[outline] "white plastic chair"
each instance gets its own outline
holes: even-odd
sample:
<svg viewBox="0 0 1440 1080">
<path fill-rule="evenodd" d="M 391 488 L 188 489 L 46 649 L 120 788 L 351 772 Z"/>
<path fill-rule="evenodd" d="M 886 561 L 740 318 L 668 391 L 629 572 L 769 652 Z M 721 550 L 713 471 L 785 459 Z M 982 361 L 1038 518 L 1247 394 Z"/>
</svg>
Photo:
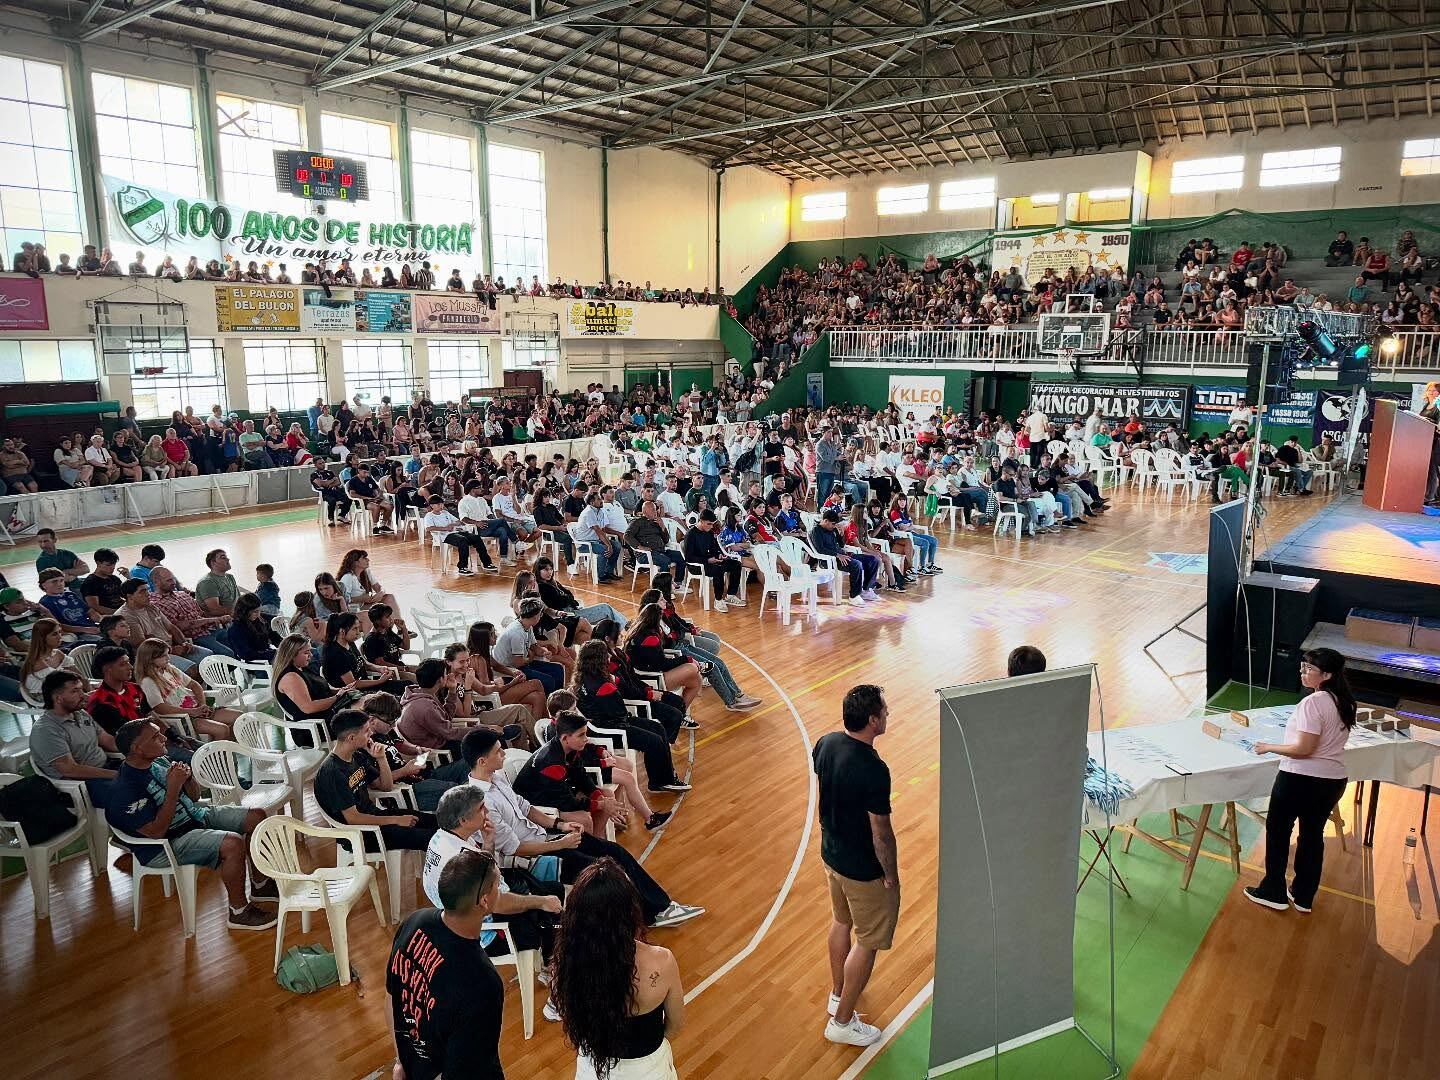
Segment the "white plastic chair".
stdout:
<svg viewBox="0 0 1440 1080">
<path fill-rule="evenodd" d="M 1126 461 L 1121 452 L 1120 443 L 1112 442 L 1107 448 L 1110 458 L 1117 470 L 1118 484 L 1122 486 L 1128 482 L 1129 477 L 1133 471 L 1133 466 Z"/>
<path fill-rule="evenodd" d="M 418 608 L 411 608 L 412 623 L 420 638 L 420 654 L 423 658 L 440 657 L 446 646 L 456 641 L 459 628 L 454 620 L 446 617 L 448 613 L 429 611 Z"/>
<path fill-rule="evenodd" d="M 387 850 L 380 825 L 354 825 L 334 819 L 320 806 L 319 812 L 326 825 L 332 829 L 346 832 L 359 831 L 362 841 L 359 847 L 352 846 L 348 853 L 337 843 L 336 853 L 338 866 L 342 866 L 360 863 L 385 867 L 389 897 L 390 922 L 394 924 L 400 922 L 401 888 L 405 875 L 405 850 Z M 377 847 L 376 851 L 365 850 L 363 835 L 367 833 L 373 836 Z"/>
<path fill-rule="evenodd" d="M 538 557 L 549 557 L 553 565 L 558 568 L 564 565 L 561 545 L 552 532 L 540 529 L 537 550 Z"/>
<path fill-rule="evenodd" d="M 1167 448 L 1160 448 L 1153 452 L 1154 467 L 1157 492 L 1163 489 L 1166 493 L 1169 500 L 1173 502 L 1173 496 L 1177 487 L 1187 486 L 1179 456 L 1176 452 Z"/>
<path fill-rule="evenodd" d="M 432 547 L 441 552 L 442 558 L 441 573 L 448 572 L 450 558 L 453 550 L 452 546 L 445 543 L 445 539 L 450 535 L 450 530 L 430 529 L 429 534 Z"/>
<path fill-rule="evenodd" d="M 160 877 L 166 897 L 171 894 L 173 882 L 180 904 L 185 938 L 194 937 L 196 921 L 195 916 L 198 866 L 179 863 L 169 842 L 130 835 L 112 827 L 110 831 L 121 844 L 133 852 L 131 871 L 132 889 L 133 930 L 139 931 L 144 879 L 153 876 Z M 157 848 L 165 857 L 158 865 L 146 865 L 141 856 L 153 857 Z"/>
<path fill-rule="evenodd" d="M 1131 458 L 1134 468 L 1134 480 L 1142 492 L 1146 490 L 1151 482 L 1156 478 L 1156 471 L 1154 465 L 1154 455 L 1149 451 L 1142 449 L 1136 449 L 1131 452 Z"/>
<path fill-rule="evenodd" d="M 516 968 L 521 1001 L 523 1034 L 526 1040 L 532 1039 L 534 1031 L 534 996 L 535 974 L 543 962 L 539 950 L 516 951 L 508 923 L 502 919 L 489 919 L 484 924 L 484 929 L 496 932 L 503 938 L 506 946 L 506 953 L 490 956 L 491 963 L 496 966 L 512 966 Z"/>
<path fill-rule="evenodd" d="M 204 658 L 197 669 L 202 683 L 215 693 L 215 703 L 221 706 L 236 707 L 249 711 L 260 711 L 275 703 L 270 680 L 271 672 L 268 665 L 242 662 L 231 657 L 216 655 Z"/>
<path fill-rule="evenodd" d="M 633 562 L 632 567 L 632 585 L 630 591 L 634 592 L 638 583 L 638 574 L 643 571 L 649 575 L 649 585 L 653 588 L 655 579 L 662 570 L 655 560 L 652 552 L 645 548 L 637 547 L 632 549 Z"/>
<path fill-rule="evenodd" d="M 0 772 L 10 772 L 19 773 L 30 759 L 29 736 L 34 721 L 44 710 L 30 706 L 0 701 Z"/>
<path fill-rule="evenodd" d="M 214 740 L 201 745 L 192 758 L 191 769 L 198 782 L 210 791 L 213 804 L 224 806 L 239 806 L 248 810 L 259 809 L 268 815 L 282 810 L 289 813 L 300 811 L 303 807 L 293 805 L 297 783 L 291 775 L 283 752 L 253 748 L 229 740 Z M 250 787 L 244 787 L 237 763 L 241 757 L 252 762 Z"/>
<path fill-rule="evenodd" d="M 566 525 L 566 529 L 574 545 L 576 554 L 574 566 L 576 574 L 588 564 L 592 583 L 598 587 L 599 581 L 599 559 L 596 553 L 585 546 L 589 542 L 578 539 L 579 525 L 575 521 Z"/>
<path fill-rule="evenodd" d="M 1067 444 L 1062 440 L 1054 439 L 1048 441 L 1046 449 L 1051 456 L 1053 461 L 1058 459 L 1059 455 L 1067 450 Z"/>
<path fill-rule="evenodd" d="M 841 576 L 838 572 L 838 559 L 833 556 L 819 554 L 806 542 L 797 537 L 787 536 L 779 540 L 780 550 L 784 560 L 793 572 L 798 567 L 806 568 L 817 586 L 816 593 L 817 605 L 819 598 L 819 587 L 829 585 L 832 604 L 841 604 Z"/>
<path fill-rule="evenodd" d="M 1113 479 L 1118 476 L 1119 468 L 1101 449 L 1092 445 L 1086 448 L 1086 459 L 1090 469 L 1094 474 L 1097 488 L 1104 488 L 1107 476 Z"/>
<path fill-rule="evenodd" d="M 93 872 L 97 877 L 103 872 L 105 848 L 102 841 L 98 850 L 92 823 L 95 812 L 88 802 L 75 798 L 73 792 L 59 789 L 71 797 L 77 821 L 75 825 L 41 843 L 30 843 L 18 822 L 0 818 L 0 853 L 17 855 L 23 860 L 33 893 L 35 918 L 47 920 L 49 913 L 49 885 L 51 863 L 58 863 L 61 851 L 77 840 L 85 840 Z M 23 778 L 13 773 L 0 773 L 0 790 Z"/>
<path fill-rule="evenodd" d="M 76 646 L 70 651 L 69 656 L 74 667 L 75 672 L 87 680 L 94 678 L 93 669 L 93 657 L 98 646 L 94 644 L 82 644 Z"/>
<path fill-rule="evenodd" d="M 767 596 L 774 595 L 782 614 L 782 625 L 789 625 L 791 621 L 791 597 L 800 596 L 805 599 L 807 614 L 814 615 L 818 610 L 818 581 L 804 569 L 804 563 L 792 568 L 791 576 L 787 577 L 780 572 L 778 564 L 779 553 L 775 547 L 768 545 L 757 545 L 751 549 L 751 554 L 760 570 L 762 581 L 762 592 L 759 605 L 759 614 L 762 619 Z"/>
<path fill-rule="evenodd" d="M 1014 524 L 1014 532 L 1017 539 L 1022 536 L 1026 528 L 1027 520 L 1025 513 L 1021 510 L 1017 501 L 997 497 L 998 509 L 995 515 L 994 530 L 994 535 L 999 536 L 1005 533 L 1009 525 Z"/>
<path fill-rule="evenodd" d="M 364 500 L 351 497 L 350 525 L 352 536 L 359 537 L 370 536 L 372 531 L 372 519 L 368 503 Z"/>
<path fill-rule="evenodd" d="M 294 910 L 300 912 L 302 933 L 309 934 L 311 912 L 325 912 L 341 985 L 348 985 L 351 980 L 347 920 L 352 908 L 368 890 L 381 927 L 385 926 L 385 913 L 373 868 L 366 864 L 318 868 L 307 873 L 301 864 L 298 849 L 301 839 L 347 839 L 355 848 L 364 846 L 361 834 L 356 826 L 336 829 L 311 826 L 289 816 L 269 817 L 254 830 L 250 840 L 250 852 L 256 868 L 276 883 L 279 898 L 274 966 L 276 972 L 283 955 L 287 915 Z"/>
<path fill-rule="evenodd" d="M 277 751 L 283 755 L 283 770 L 270 766 L 264 758 L 253 758 L 253 779 L 277 778 L 288 774 L 293 792 L 291 807 L 296 816 L 303 815 L 304 785 L 313 778 L 329 753 L 327 735 L 320 720 L 301 722 L 252 711 L 243 714 L 234 721 L 233 729 L 236 741 L 247 748 L 263 751 Z M 297 731 L 306 732 L 312 744 L 309 748 L 301 746 L 292 733 Z"/>
<path fill-rule="evenodd" d="M 283 615 L 277 615 L 272 617 L 271 622 L 271 631 L 281 636 L 282 639 L 290 633 L 290 626 L 289 619 Z"/>
</svg>

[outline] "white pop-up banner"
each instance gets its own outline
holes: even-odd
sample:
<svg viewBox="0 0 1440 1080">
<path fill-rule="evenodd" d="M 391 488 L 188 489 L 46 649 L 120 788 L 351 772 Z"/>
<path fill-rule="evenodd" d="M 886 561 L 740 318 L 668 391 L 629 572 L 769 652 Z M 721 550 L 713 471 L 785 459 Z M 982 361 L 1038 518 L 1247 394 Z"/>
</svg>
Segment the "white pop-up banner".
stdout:
<svg viewBox="0 0 1440 1080">
<path fill-rule="evenodd" d="M 945 376 L 926 376 L 890 375 L 889 380 L 889 401 L 897 406 L 902 417 L 912 413 L 916 420 L 923 420 L 944 410 Z"/>
</svg>

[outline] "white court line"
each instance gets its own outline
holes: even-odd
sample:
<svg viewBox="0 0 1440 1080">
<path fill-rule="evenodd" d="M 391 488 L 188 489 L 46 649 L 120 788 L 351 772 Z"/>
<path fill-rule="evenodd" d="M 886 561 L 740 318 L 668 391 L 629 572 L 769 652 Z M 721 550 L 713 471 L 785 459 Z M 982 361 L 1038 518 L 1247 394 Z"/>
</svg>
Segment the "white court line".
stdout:
<svg viewBox="0 0 1440 1080">
<path fill-rule="evenodd" d="M 737 655 L 763 677 L 773 688 L 788 708 L 805 749 L 808 781 L 805 823 L 792 863 L 772 905 L 760 925 L 745 946 L 687 993 L 684 1000 L 687 1005 L 754 953 L 767 934 L 789 894 L 799 873 L 812 833 L 817 810 L 818 780 L 809 766 L 812 743 L 797 708 L 790 697 L 774 678 L 748 655 L 722 639 L 722 645 Z M 582 587 L 574 590 L 604 597 L 613 604 L 613 599 L 607 594 Z M 627 597 L 618 597 L 631 606 L 637 606 L 637 602 Z M 657 835 L 646 850 L 647 856 L 659 840 Z"/>
<path fill-rule="evenodd" d="M 934 984 L 932 978 L 883 1030 L 880 1039 L 866 1048 L 837 1080 L 856 1080 L 864 1070 L 882 1051 L 888 1042 L 905 1027 L 914 1016 L 932 997 Z"/>
<path fill-rule="evenodd" d="M 806 769 L 808 777 L 807 805 L 804 828 L 787 876 L 764 919 L 748 943 L 720 967 L 687 992 L 684 1000 L 687 1005 L 750 956 L 757 948 L 768 932 L 793 886 L 803 862 L 812 832 L 818 795 L 817 779 L 809 766 L 811 741 L 793 700 L 765 669 L 732 645 L 725 643 L 727 647 L 747 663 L 769 683 L 788 707 L 806 752 Z"/>
</svg>

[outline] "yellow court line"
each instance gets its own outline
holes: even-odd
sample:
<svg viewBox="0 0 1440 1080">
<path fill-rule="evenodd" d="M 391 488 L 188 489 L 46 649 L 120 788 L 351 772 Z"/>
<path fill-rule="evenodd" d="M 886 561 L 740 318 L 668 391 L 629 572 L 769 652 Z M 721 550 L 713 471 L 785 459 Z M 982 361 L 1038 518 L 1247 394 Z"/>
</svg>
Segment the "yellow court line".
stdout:
<svg viewBox="0 0 1440 1080">
<path fill-rule="evenodd" d="M 777 702 L 751 713 L 739 721 L 718 730 L 696 741 L 696 750 L 701 747 L 730 732 L 735 730 L 780 707 L 781 703 Z M 870 660 L 862 660 L 846 667 L 828 677 L 813 684 L 793 694 L 793 698 L 804 696 L 870 663 Z"/>
<path fill-rule="evenodd" d="M 1374 899 L 1322 884 L 1318 890 L 1374 907 L 1376 903 Z M 1229 856 L 1210 851 L 1202 848 L 1198 854 L 1204 857 L 1229 864 Z M 1166 845 L 1178 851 L 1188 852 L 1189 844 L 1170 840 L 1165 840 Z M 1241 861 L 1242 868 L 1263 874 L 1265 867 Z"/>
</svg>

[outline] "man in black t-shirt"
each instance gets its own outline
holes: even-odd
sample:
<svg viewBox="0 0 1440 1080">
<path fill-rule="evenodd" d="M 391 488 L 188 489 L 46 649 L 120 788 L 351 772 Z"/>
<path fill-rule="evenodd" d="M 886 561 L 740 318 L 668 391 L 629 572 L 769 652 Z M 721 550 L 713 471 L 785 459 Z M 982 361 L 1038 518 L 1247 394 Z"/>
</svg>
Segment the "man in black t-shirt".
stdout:
<svg viewBox="0 0 1440 1080">
<path fill-rule="evenodd" d="M 380 497 L 380 489 L 375 480 L 371 477 L 369 465 L 362 463 L 355 466 L 354 471 L 346 489 L 351 498 L 365 503 L 376 523 L 373 531 L 377 533 L 388 533 L 392 531 L 389 526 L 390 504 Z"/>
<path fill-rule="evenodd" d="M 887 729 L 888 711 L 881 686 L 861 684 L 847 692 L 842 706 L 844 730 L 820 737 L 811 755 L 818 779 L 822 858 L 829 883 L 833 917 L 828 939 L 832 984 L 825 1038 L 836 1043 L 865 1046 L 880 1039 L 881 1029 L 862 1021 L 854 1010 L 874 967 L 876 952 L 891 948 L 898 917 L 900 897 L 896 843 L 890 819 L 890 773 L 872 744 Z"/>
<path fill-rule="evenodd" d="M 368 791 L 373 784 L 387 790 L 391 784 L 389 763 L 383 747 L 375 743 L 369 733 L 369 717 L 360 709 L 343 709 L 332 718 L 329 725 L 335 741 L 334 748 L 316 774 L 313 787 L 316 800 L 327 816 L 343 824 L 379 826 L 387 849 L 425 850 L 437 826 L 434 815 L 376 807 Z M 367 852 L 379 850 L 372 833 L 364 836 Z"/>
<path fill-rule="evenodd" d="M 127 581 L 115 571 L 120 557 L 111 549 L 101 548 L 94 553 L 95 569 L 81 582 L 80 591 L 91 610 L 91 617 L 98 621 L 103 616 L 115 613 L 124 603 L 123 588 Z"/>
<path fill-rule="evenodd" d="M 409 643 L 407 639 L 396 627 L 393 609 L 388 604 L 378 603 L 371 606 L 367 612 L 372 628 L 363 640 L 361 650 L 364 658 L 373 664 L 394 668 L 397 672 L 413 675 L 415 668 L 402 660 Z"/>
<path fill-rule="evenodd" d="M 1281 479 L 1281 494 L 1289 493 L 1304 496 L 1311 496 L 1310 486 L 1313 476 L 1313 470 L 1304 467 L 1304 456 L 1297 436 L 1291 436 L 1276 452 L 1276 458 L 1287 468 L 1288 474 Z"/>
<path fill-rule="evenodd" d="M 317 459 L 317 466 L 310 478 L 310 483 L 324 501 L 329 525 L 347 524 L 349 505 L 345 491 L 340 482 L 338 475 L 329 469 L 327 463 L 322 459 Z"/>
<path fill-rule="evenodd" d="M 498 899 L 500 874 L 492 855 L 464 849 L 448 861 L 440 873 L 438 890 L 444 911 L 425 907 L 407 918 L 397 933 L 387 967 L 386 990 L 400 1069 L 407 1080 L 435 1080 L 440 1076 L 473 1080 L 505 1080 L 498 1049 L 504 1003 L 504 984 L 480 944 L 482 925 Z"/>
</svg>

